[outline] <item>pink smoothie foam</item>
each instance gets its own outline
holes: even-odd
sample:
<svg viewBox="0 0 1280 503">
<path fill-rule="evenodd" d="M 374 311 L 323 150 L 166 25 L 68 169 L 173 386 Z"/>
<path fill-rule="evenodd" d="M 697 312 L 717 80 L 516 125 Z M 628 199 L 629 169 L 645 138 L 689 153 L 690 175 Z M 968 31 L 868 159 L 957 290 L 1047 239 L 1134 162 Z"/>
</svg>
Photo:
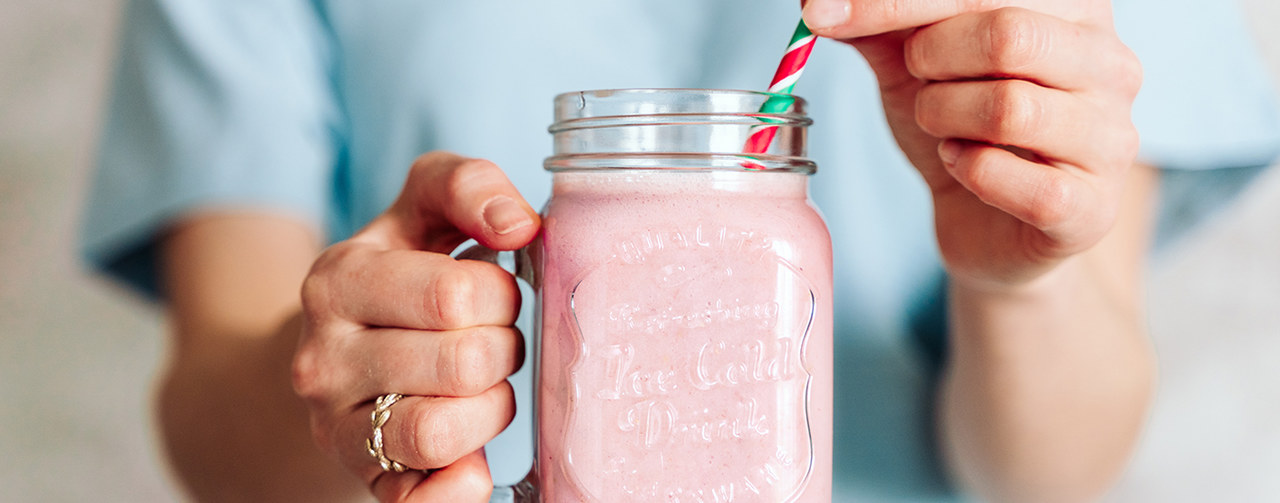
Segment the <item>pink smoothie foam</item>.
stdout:
<svg viewBox="0 0 1280 503">
<path fill-rule="evenodd" d="M 831 499 L 832 379 L 831 249 L 827 229 L 807 198 L 807 176 L 789 173 L 720 171 L 692 172 L 626 170 L 556 173 L 553 199 L 545 210 L 538 400 L 538 473 L 544 502 L 827 502 Z"/>
</svg>

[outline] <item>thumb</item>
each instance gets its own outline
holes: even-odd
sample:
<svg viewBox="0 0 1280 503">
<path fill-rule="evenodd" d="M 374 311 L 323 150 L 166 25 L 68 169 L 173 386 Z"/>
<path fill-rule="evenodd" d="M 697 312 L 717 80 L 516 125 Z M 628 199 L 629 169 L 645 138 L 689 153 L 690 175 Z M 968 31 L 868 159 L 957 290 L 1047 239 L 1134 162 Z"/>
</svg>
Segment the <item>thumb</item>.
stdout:
<svg viewBox="0 0 1280 503">
<path fill-rule="evenodd" d="M 469 238 L 475 239 L 482 245 L 497 250 L 513 250 L 528 244 L 537 234 L 540 223 L 539 215 L 524 199 L 502 170 L 490 161 L 466 157 L 446 152 L 432 152 L 419 157 L 412 167 L 402 193 L 385 215 L 388 225 L 380 226 L 412 248 L 447 253 Z"/>
<path fill-rule="evenodd" d="M 861 53 L 875 75 L 882 90 L 898 88 L 911 83 L 915 80 L 908 70 L 905 62 L 904 43 L 913 31 L 908 26 L 889 30 L 886 23 L 897 22 L 897 18 L 887 21 L 884 14 L 867 16 L 868 12 L 894 4 L 886 0 L 801 0 L 803 22 L 817 36 L 836 40 L 852 46 Z M 895 9 L 890 10 L 898 16 L 904 15 Z M 854 14 L 854 5 L 858 6 L 858 13 Z"/>
</svg>

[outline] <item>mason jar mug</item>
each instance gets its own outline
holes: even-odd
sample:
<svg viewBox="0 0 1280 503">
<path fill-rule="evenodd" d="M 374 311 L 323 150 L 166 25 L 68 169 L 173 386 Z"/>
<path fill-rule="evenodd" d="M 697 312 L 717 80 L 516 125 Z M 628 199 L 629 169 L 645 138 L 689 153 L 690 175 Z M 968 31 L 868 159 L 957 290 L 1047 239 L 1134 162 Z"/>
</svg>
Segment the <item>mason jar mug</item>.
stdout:
<svg viewBox="0 0 1280 503">
<path fill-rule="evenodd" d="M 552 196 L 545 207 L 542 234 L 524 255 L 539 304 L 534 349 L 536 439 L 534 473 L 511 494 L 518 500 L 566 502 L 829 502 L 831 497 L 832 419 L 832 259 L 829 233 L 808 196 L 809 177 L 817 167 L 805 154 L 806 102 L 794 96 L 742 91 L 677 89 L 569 92 L 555 97 L 554 152 L 544 163 L 553 178 Z M 767 148 L 743 149 L 753 135 L 768 128 Z M 768 100 L 790 100 L 782 113 L 760 113 Z"/>
</svg>

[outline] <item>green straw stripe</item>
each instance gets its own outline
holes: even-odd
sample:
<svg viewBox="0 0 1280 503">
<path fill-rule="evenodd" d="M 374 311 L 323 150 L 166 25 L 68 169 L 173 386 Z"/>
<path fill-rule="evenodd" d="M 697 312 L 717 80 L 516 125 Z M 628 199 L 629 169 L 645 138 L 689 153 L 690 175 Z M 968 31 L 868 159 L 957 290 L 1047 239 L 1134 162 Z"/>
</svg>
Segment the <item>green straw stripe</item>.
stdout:
<svg viewBox="0 0 1280 503">
<path fill-rule="evenodd" d="M 759 109 L 760 114 L 775 114 L 784 113 L 790 110 L 795 101 L 791 94 L 797 82 L 792 82 L 792 84 L 778 92 L 782 95 L 770 97 Z M 788 44 L 788 48 L 803 39 L 812 35 L 812 32 L 803 21 L 799 22 Z M 767 122 L 775 122 L 771 120 Z"/>
<path fill-rule="evenodd" d="M 798 25 L 788 45 L 789 46 L 806 37 L 812 35 L 811 31 L 802 20 Z"/>
<path fill-rule="evenodd" d="M 790 110 L 796 99 L 792 95 L 788 94 L 786 95 L 774 95 L 764 102 L 758 112 L 762 114 L 781 114 Z M 761 120 L 771 122 L 780 122 L 782 121 L 770 118 L 767 119 L 762 117 Z"/>
</svg>

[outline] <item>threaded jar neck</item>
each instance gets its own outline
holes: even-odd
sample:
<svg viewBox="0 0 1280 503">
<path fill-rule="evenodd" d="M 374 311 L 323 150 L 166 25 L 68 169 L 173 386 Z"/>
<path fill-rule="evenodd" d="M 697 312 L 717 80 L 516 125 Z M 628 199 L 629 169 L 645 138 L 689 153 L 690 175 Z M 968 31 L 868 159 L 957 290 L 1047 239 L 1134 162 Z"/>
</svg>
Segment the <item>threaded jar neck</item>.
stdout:
<svg viewBox="0 0 1280 503">
<path fill-rule="evenodd" d="M 554 150 L 543 166 L 551 171 L 611 169 L 749 170 L 745 165 L 749 163 L 758 169 L 812 174 L 817 166 L 806 155 L 806 129 L 812 122 L 806 114 L 806 101 L 796 96 L 750 91 L 699 89 L 627 89 L 571 92 L 558 95 L 554 101 L 555 119 L 549 130 L 553 136 Z M 752 133 L 764 127 L 776 128 L 767 149 L 758 153 L 744 153 L 744 147 Z M 761 113 L 762 106 L 771 101 L 772 105 L 783 104 L 781 113 Z"/>
</svg>

